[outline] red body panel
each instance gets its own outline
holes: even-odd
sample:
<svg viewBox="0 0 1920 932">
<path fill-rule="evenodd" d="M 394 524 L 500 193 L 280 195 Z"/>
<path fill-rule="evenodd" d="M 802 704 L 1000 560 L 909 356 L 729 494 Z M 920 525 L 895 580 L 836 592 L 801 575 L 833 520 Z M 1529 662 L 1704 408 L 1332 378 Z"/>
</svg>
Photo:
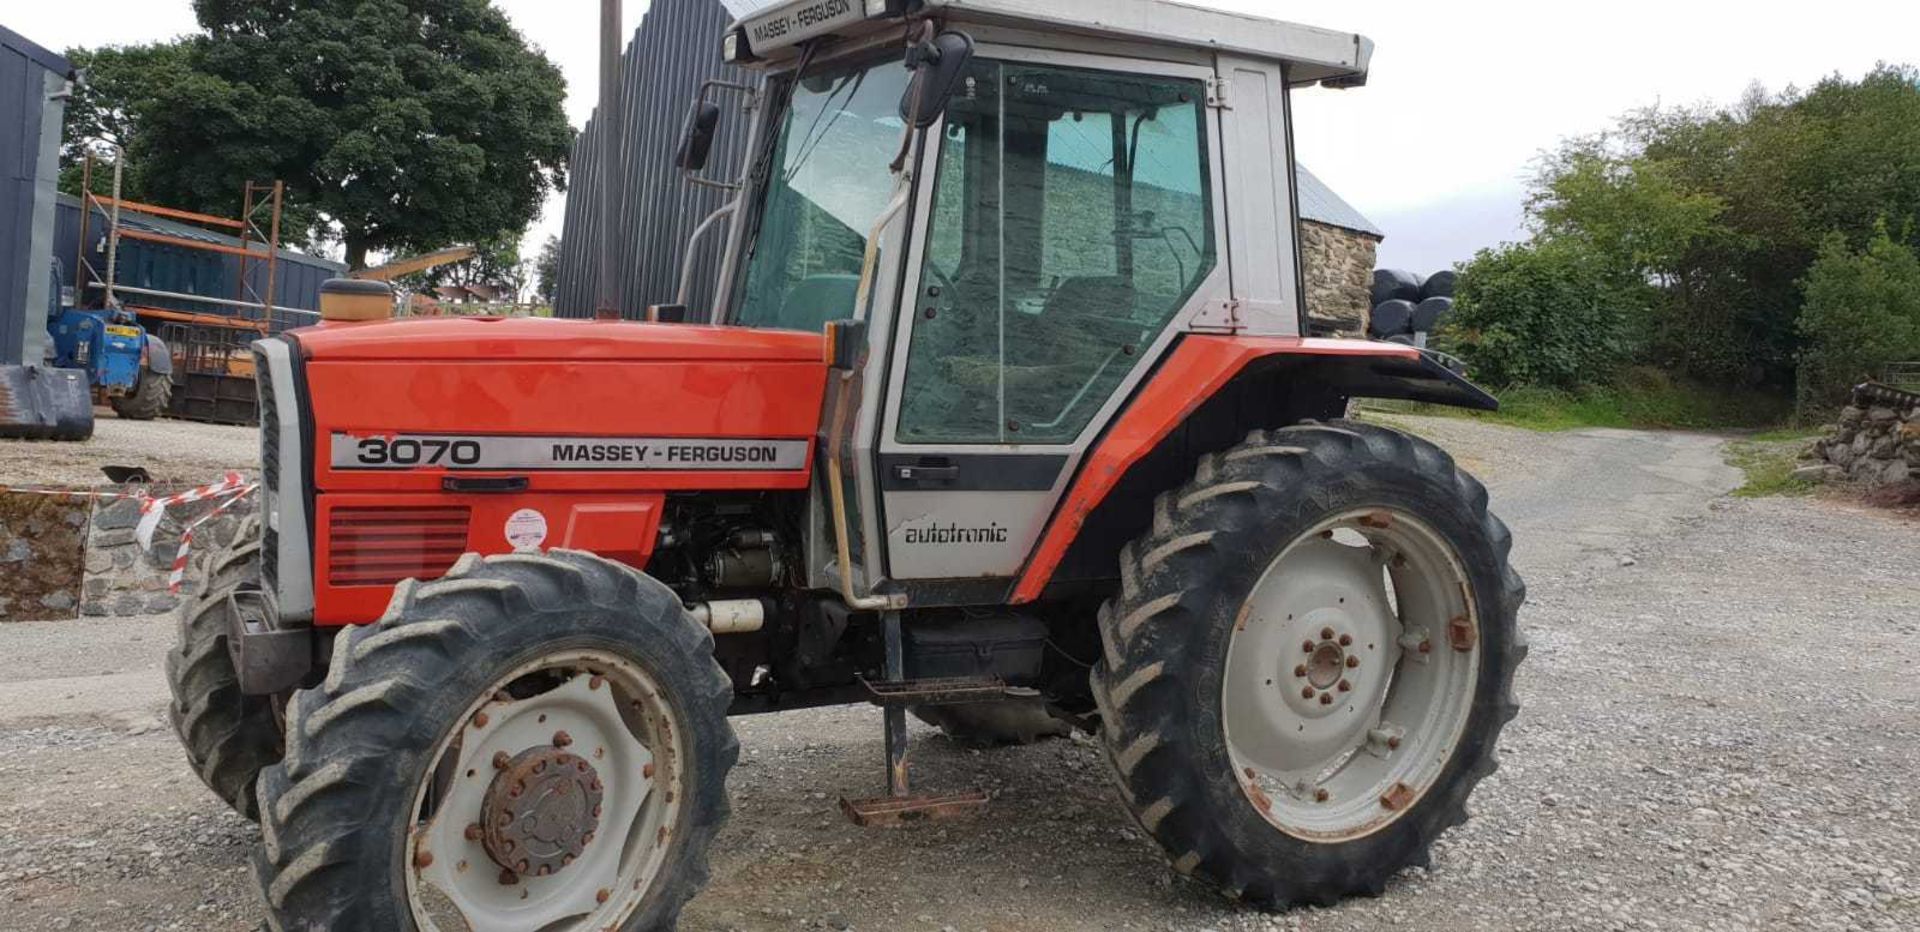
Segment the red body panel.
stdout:
<svg viewBox="0 0 1920 932">
<path fill-rule="evenodd" d="M 574 493 L 454 494 L 437 491 L 433 493 L 338 493 L 316 496 L 317 540 L 314 585 L 316 604 L 315 624 L 337 626 L 369 622 L 383 614 L 393 590 L 393 583 L 359 584 L 341 578 L 359 547 L 336 529 L 336 512 L 359 511 L 410 516 L 425 510 L 465 510 L 463 543 L 440 552 L 444 560 L 405 566 L 398 575 L 434 578 L 443 574 L 460 554 L 471 552 L 492 555 L 516 550 L 506 537 L 507 524 L 518 513 L 528 510 L 539 512 L 549 527 L 541 549 L 582 549 L 642 569 L 653 552 L 661 519 L 662 493 L 640 493 L 591 495 Z M 421 547 L 417 530 L 399 535 L 394 541 L 416 553 Z"/>
<path fill-rule="evenodd" d="M 1279 355 L 1420 357 L 1414 347 L 1354 340 L 1273 337 L 1190 336 L 1184 339 L 1121 415 L 1089 457 L 1038 544 L 1014 592 L 1013 603 L 1026 605 L 1039 597 L 1088 518 L 1134 464 L 1149 453 L 1200 406 L 1256 359 Z"/>
<path fill-rule="evenodd" d="M 379 617 L 393 585 L 364 582 L 387 570 L 430 578 L 446 570 L 442 558 L 459 532 L 437 509 L 467 508 L 464 551 L 492 554 L 514 550 L 506 536 L 507 522 L 521 510 L 538 511 L 549 529 L 541 547 L 586 549 L 642 568 L 652 554 L 665 491 L 805 489 L 812 455 L 801 468 L 749 471 L 596 468 L 590 471 L 459 471 L 462 478 L 524 477 L 525 492 L 462 494 L 443 491 L 445 467 L 371 471 L 333 469 L 331 443 L 335 433 L 358 439 L 402 434 L 507 437 L 751 439 L 815 442 L 826 383 L 822 336 L 728 328 L 537 320 L 438 319 L 323 326 L 298 332 L 313 418 L 316 622 L 351 624 Z M 351 509 L 336 533 L 335 511 Z"/>
</svg>

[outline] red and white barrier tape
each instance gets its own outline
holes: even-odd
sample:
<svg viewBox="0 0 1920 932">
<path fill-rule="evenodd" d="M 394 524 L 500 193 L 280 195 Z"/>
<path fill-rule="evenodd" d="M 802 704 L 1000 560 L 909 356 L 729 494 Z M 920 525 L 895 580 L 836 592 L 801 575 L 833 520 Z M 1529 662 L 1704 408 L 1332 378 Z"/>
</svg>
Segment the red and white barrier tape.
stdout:
<svg viewBox="0 0 1920 932">
<path fill-rule="evenodd" d="M 200 527 L 245 499 L 258 488 L 257 484 L 250 484 L 229 493 L 229 498 L 210 512 L 194 521 L 185 528 L 169 576 L 168 589 L 171 594 L 178 595 L 183 585 L 194 535 Z"/>
<path fill-rule="evenodd" d="M 169 590 L 175 594 L 181 590 L 194 532 L 200 527 L 246 498 L 259 487 L 237 472 L 229 471 L 218 481 L 166 496 L 154 497 L 144 489 L 122 492 L 35 489 L 0 486 L 0 493 L 39 495 L 68 500 L 112 501 L 139 500 L 141 516 L 135 527 L 135 537 L 143 551 L 151 551 L 155 534 L 169 507 L 225 498 L 218 507 L 189 524 L 183 532 L 169 579 Z"/>
</svg>

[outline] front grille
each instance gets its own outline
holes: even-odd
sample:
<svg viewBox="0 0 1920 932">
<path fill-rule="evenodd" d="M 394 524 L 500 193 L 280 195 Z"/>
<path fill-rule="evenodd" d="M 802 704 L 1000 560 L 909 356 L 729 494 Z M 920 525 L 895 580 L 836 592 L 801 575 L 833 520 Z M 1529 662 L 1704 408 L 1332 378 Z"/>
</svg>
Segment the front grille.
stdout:
<svg viewBox="0 0 1920 932">
<path fill-rule="evenodd" d="M 432 579 L 443 575 L 467 550 L 470 511 L 461 506 L 402 508 L 337 508 L 331 512 L 328 537 L 328 583 L 333 586 L 390 586 L 408 578 Z"/>
<path fill-rule="evenodd" d="M 278 533 L 274 526 L 276 517 L 266 511 L 278 504 L 280 468 L 280 430 L 274 385 L 267 356 L 256 349 L 254 353 L 255 376 L 260 424 L 261 494 L 258 501 L 261 509 L 262 543 L 262 578 L 268 591 L 278 592 Z"/>
</svg>

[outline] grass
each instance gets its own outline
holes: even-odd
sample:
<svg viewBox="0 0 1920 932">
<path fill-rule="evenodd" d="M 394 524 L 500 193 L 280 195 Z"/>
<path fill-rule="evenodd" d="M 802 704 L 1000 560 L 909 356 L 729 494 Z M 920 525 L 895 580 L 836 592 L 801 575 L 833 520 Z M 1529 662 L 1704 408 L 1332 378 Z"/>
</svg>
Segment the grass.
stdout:
<svg viewBox="0 0 1920 932">
<path fill-rule="evenodd" d="M 1750 498 L 1808 494 L 1816 488 L 1816 483 L 1794 478 L 1798 455 L 1807 442 L 1819 434 L 1804 431 L 1777 430 L 1739 439 L 1728 444 L 1726 454 L 1728 463 L 1742 470 L 1747 482 L 1733 493 L 1737 497 Z"/>
<path fill-rule="evenodd" d="M 1592 386 L 1577 391 L 1521 386 L 1496 392 L 1503 406 L 1499 412 L 1472 412 L 1437 406 L 1398 402 L 1378 403 L 1391 412 L 1422 415 L 1463 417 L 1539 431 L 1559 431 L 1593 428 L 1724 430 L 1777 429 L 1791 417 L 1791 401 L 1752 391 L 1736 391 L 1682 382 L 1655 370 L 1632 370 L 1612 386 Z"/>
</svg>

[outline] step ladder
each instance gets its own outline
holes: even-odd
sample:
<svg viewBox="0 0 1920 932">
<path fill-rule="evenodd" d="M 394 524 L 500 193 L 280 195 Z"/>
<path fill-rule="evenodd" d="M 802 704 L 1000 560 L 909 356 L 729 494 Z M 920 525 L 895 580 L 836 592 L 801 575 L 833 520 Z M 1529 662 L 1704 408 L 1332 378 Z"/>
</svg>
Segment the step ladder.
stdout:
<svg viewBox="0 0 1920 932">
<path fill-rule="evenodd" d="M 905 678 L 903 637 L 899 611 L 886 611 L 882 616 L 885 651 L 885 681 L 861 680 L 873 702 L 883 708 L 887 765 L 887 795 L 859 800 L 841 798 L 842 813 L 856 825 L 864 827 L 896 826 L 923 821 L 953 818 L 977 812 L 985 807 L 989 797 L 982 791 L 943 795 L 913 795 L 908 774 L 906 715 L 909 705 L 950 705 L 996 701 L 1007 697 L 1009 688 L 999 677 L 965 677 L 912 680 Z"/>
</svg>

